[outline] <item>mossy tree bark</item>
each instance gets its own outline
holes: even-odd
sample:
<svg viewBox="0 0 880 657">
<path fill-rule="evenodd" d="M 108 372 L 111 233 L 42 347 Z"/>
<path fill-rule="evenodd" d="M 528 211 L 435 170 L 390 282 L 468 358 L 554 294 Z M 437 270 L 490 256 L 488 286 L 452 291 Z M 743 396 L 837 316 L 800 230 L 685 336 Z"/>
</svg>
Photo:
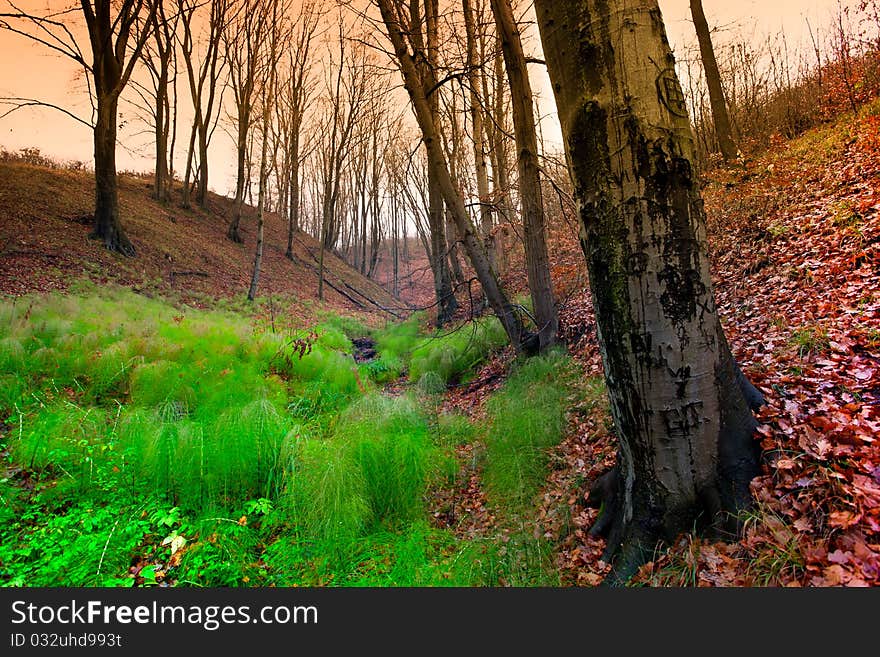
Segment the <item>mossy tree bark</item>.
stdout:
<svg viewBox="0 0 880 657">
<path fill-rule="evenodd" d="M 746 381 L 732 357 L 718 317 L 710 275 L 704 211 L 694 165 L 694 139 L 657 0 L 535 0 L 538 22 L 561 123 L 581 221 L 581 242 L 587 260 L 607 385 L 620 446 L 616 470 L 604 480 L 606 511 L 594 529 L 608 536 L 606 559 L 614 560 L 610 583 L 624 582 L 652 553 L 657 543 L 701 524 L 718 530 L 737 531 L 737 513 L 750 502 L 749 482 L 758 473 L 758 454 L 753 436 L 755 421 L 751 410 L 761 403 L 760 394 Z"/>
</svg>

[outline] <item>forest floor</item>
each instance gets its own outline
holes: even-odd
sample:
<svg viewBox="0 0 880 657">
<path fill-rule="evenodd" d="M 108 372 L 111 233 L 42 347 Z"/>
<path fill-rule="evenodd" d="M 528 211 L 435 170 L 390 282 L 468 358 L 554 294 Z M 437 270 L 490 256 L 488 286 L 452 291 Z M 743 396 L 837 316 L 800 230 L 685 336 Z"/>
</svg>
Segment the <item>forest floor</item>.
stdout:
<svg viewBox="0 0 880 657">
<path fill-rule="evenodd" d="M 776 138 L 766 152 L 736 166 L 715 168 L 706 173 L 704 195 L 709 223 L 717 301 L 729 342 L 746 374 L 766 396 L 756 437 L 764 450 L 763 473 L 752 484 L 756 505 L 745 519 L 745 535 L 740 541 L 723 544 L 685 535 L 645 566 L 634 580 L 635 584 L 717 586 L 770 585 L 795 586 L 880 585 L 880 105 L 873 103 L 855 117 L 850 114 L 792 141 Z M 554 466 L 541 496 L 537 531 L 558 544 L 557 564 L 566 585 L 592 585 L 600 583 L 609 566 L 601 561 L 605 541 L 587 536 L 598 512 L 585 504 L 590 482 L 614 465 L 615 447 L 608 407 L 598 404 L 569 414 L 568 435 L 551 456 Z M 569 228 L 553 232 L 554 278 L 559 296 L 564 299 L 561 333 L 587 377 L 602 376 L 591 301 L 586 286 L 578 290 L 575 282 L 586 281 L 582 254 Z M 461 533 L 473 536 L 496 531 L 475 471 L 462 491 L 469 514 Z M 446 404 L 478 418 L 491 387 L 455 390 Z M 512 354 L 497 355 L 474 379 L 501 381 Z"/>
</svg>

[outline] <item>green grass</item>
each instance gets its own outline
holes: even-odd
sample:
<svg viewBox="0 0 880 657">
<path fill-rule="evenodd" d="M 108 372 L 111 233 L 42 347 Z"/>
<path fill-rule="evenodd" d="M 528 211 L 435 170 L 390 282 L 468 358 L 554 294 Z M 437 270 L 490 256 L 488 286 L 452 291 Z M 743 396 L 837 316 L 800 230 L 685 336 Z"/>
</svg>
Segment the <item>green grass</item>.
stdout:
<svg viewBox="0 0 880 657">
<path fill-rule="evenodd" d="M 464 324 L 454 329 L 440 333 L 431 340 L 424 341 L 412 350 L 409 374 L 412 382 L 420 382 L 424 377 L 433 375 L 445 384 L 458 383 L 467 375 L 473 373 L 477 367 L 484 362 L 491 353 L 504 347 L 508 342 L 501 324 L 494 315 Z"/>
<path fill-rule="evenodd" d="M 820 352 L 828 348 L 830 339 L 827 328 L 820 326 L 807 326 L 793 331 L 789 339 L 790 344 L 796 347 L 800 357 L 803 358 L 811 354 Z"/>
<path fill-rule="evenodd" d="M 544 541 L 517 535 L 505 544 L 491 539 L 467 543 L 430 525 L 429 493 L 436 484 L 451 481 L 458 470 L 453 448 L 477 440 L 482 432 L 464 416 L 439 412 L 434 393 L 468 374 L 505 341 L 496 320 L 486 319 L 435 339 L 421 334 L 419 317 L 372 331 L 353 319 L 325 316 L 314 329 L 272 331 L 271 324 L 234 306 L 206 311 L 177 306 L 120 289 L 80 286 L 75 294 L 35 296 L 0 303 L 0 450 L 7 475 L 0 482 L 0 584 L 13 586 L 248 585 L 481 585 L 553 583 L 545 568 L 551 555 Z M 524 363 L 490 406 L 492 421 L 488 439 L 487 482 L 494 500 L 509 496 L 523 512 L 539 484 L 543 451 L 561 431 L 565 393 L 551 382 L 555 370 L 565 370 L 564 358 L 556 355 Z M 369 335 L 376 339 L 380 359 L 356 366 L 350 339 Z M 398 398 L 381 394 L 376 387 L 408 371 L 422 383 Z"/>
<path fill-rule="evenodd" d="M 565 426 L 565 412 L 574 389 L 570 359 L 558 351 L 547 355 L 533 358 L 516 367 L 500 392 L 490 399 L 487 407 L 490 420 L 486 441 L 486 456 L 485 481 L 491 502 L 511 513 L 529 507 L 546 477 L 548 450 L 558 444 L 562 438 Z"/>
<path fill-rule="evenodd" d="M 470 569 L 470 576 L 487 585 L 536 586 L 559 586 L 559 578 L 554 559 L 555 554 L 552 543 L 537 531 L 538 524 L 535 514 L 538 507 L 538 496 L 548 477 L 550 452 L 563 440 L 566 424 L 566 411 L 573 405 L 594 404 L 603 398 L 604 389 L 596 379 L 582 380 L 568 355 L 559 350 L 516 363 L 503 387 L 489 399 L 487 406 L 488 426 L 485 437 L 483 480 L 490 501 L 499 519 L 503 534 L 465 547 L 467 557 L 461 560 Z"/>
</svg>

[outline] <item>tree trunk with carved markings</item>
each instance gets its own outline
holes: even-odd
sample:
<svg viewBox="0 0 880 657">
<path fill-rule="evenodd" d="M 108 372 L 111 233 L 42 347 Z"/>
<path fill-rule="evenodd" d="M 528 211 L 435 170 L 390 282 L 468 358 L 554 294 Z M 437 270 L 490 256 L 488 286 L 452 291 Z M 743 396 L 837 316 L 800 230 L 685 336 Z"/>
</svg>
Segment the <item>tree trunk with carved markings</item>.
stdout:
<svg viewBox="0 0 880 657">
<path fill-rule="evenodd" d="M 762 403 L 761 395 L 743 376 L 731 354 L 718 318 L 710 276 L 704 212 L 695 167 L 694 140 L 657 0 L 535 0 L 538 23 L 564 135 L 566 151 L 581 217 L 581 242 L 587 260 L 607 386 L 620 447 L 617 467 L 593 487 L 605 509 L 593 531 L 608 537 L 606 559 L 614 562 L 608 583 L 622 584 L 650 557 L 658 542 L 698 527 L 734 534 L 739 528 L 737 513 L 750 503 L 749 483 L 759 470 L 752 411 Z"/>
</svg>

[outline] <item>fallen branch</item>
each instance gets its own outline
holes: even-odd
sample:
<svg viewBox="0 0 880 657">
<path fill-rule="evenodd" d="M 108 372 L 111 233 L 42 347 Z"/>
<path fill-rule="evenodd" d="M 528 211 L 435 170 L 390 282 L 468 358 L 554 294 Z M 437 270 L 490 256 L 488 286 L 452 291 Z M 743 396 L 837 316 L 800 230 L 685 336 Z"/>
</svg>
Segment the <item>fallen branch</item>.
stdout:
<svg viewBox="0 0 880 657">
<path fill-rule="evenodd" d="M 330 288 L 334 290 L 360 308 L 366 311 L 367 307 L 359 301 L 332 283 L 325 274 L 324 281 Z"/>
<path fill-rule="evenodd" d="M 340 278 L 340 282 L 351 291 L 364 299 L 382 311 L 387 313 L 396 318 L 401 320 L 401 315 L 394 311 L 383 306 L 362 292 L 358 290 Z M 325 266 L 324 273 L 324 282 L 332 289 L 336 291 L 352 302 L 358 307 L 365 310 L 368 307 L 335 285 L 329 279 L 328 270 Z M 313 259 L 317 262 L 317 258 L 307 244 L 301 238 L 294 236 L 305 249 Z M 317 273 L 317 269 L 308 263 L 302 262 L 301 263 Z"/>
<path fill-rule="evenodd" d="M 400 315 L 392 310 L 383 306 L 368 296 L 358 290 L 346 282 L 343 282 L 346 287 L 353 292 L 357 294 L 376 307 L 381 310 L 393 316 L 398 319 L 401 319 L 401 315 Z"/>
<path fill-rule="evenodd" d="M 200 271 L 170 271 L 170 285 L 173 286 L 176 277 L 181 277 L 190 276 L 204 278 L 209 278 L 210 274 L 206 272 Z"/>
</svg>

